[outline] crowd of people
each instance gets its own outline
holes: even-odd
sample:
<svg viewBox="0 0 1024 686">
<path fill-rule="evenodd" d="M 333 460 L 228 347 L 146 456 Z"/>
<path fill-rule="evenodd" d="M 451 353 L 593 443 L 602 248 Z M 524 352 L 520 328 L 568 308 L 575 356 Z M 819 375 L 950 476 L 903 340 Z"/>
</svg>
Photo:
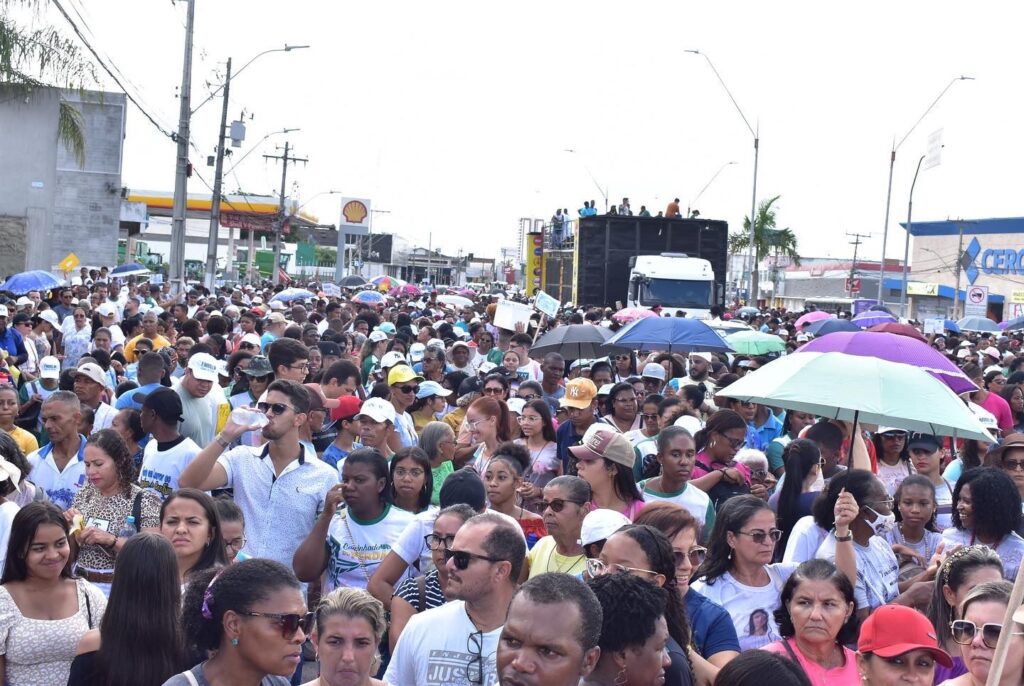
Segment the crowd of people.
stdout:
<svg viewBox="0 0 1024 686">
<path fill-rule="evenodd" d="M 606 308 L 573 308 L 510 330 L 494 327 L 496 302 L 482 294 L 469 307 L 451 307 L 433 293 L 367 305 L 311 287 L 311 298 L 287 300 L 271 285 L 170 293 L 166 286 L 115 282 L 103 272 L 52 293 L 31 292 L 0 305 L 0 639 L 0 681 L 11 686 L 97 685 L 178 686 L 368 685 L 643 686 L 986 685 L 1000 637 L 1007 646 L 999 686 L 1024 684 L 1024 612 L 1011 592 L 1024 552 L 1024 362 L 1020 335 L 928 336 L 928 344 L 955 361 L 978 388 L 962 397 L 992 433 L 990 443 L 843 422 L 727 398 L 723 389 L 808 342 L 794 312 L 762 311 L 742 323 L 785 340 L 785 351 L 769 356 L 628 352 L 586 361 L 536 349 L 539 334 L 562 325 L 620 327 Z M 737 316 L 715 307 L 713 323 Z"/>
</svg>

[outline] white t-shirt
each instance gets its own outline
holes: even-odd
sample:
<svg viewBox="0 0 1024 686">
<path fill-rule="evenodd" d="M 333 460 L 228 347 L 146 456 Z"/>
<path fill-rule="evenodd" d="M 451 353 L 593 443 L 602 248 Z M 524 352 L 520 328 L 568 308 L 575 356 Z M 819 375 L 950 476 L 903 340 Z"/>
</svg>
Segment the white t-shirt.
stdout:
<svg viewBox="0 0 1024 686">
<path fill-rule="evenodd" d="M 813 516 L 808 515 L 799 519 L 794 525 L 789 536 L 783 558 L 783 562 L 798 564 L 815 558 L 818 550 L 828 533 L 816 525 Z"/>
<path fill-rule="evenodd" d="M 358 521 L 347 509 L 339 509 L 332 519 L 327 536 L 328 560 L 326 574 L 325 593 L 340 587 L 366 588 L 368 581 L 405 528 L 413 521 L 413 515 L 389 504 L 377 519 L 365 522 Z M 404 580 L 409 575 L 404 575 L 400 580 Z"/>
<path fill-rule="evenodd" d="M 154 440 L 150 440 L 144 449 L 143 460 L 138 481 L 139 485 L 156 493 L 162 500 L 178 489 L 178 480 L 181 474 L 201 449 L 192 439 L 179 435 L 179 441 L 161 444 Z"/>
<path fill-rule="evenodd" d="M 541 366 L 538 362 L 531 360 L 528 363 L 518 368 L 516 373 L 520 382 L 529 381 L 529 380 L 540 381 L 542 377 Z"/>
<path fill-rule="evenodd" d="M 111 428 L 113 420 L 118 412 L 112 406 L 101 401 L 95 411 L 93 427 L 93 433 L 103 429 Z"/>
<path fill-rule="evenodd" d="M 878 477 L 886 488 L 888 495 L 893 496 L 901 482 L 908 476 L 915 473 L 913 468 L 909 460 L 899 460 L 896 465 L 891 466 L 879 459 L 877 464 L 878 466 Z"/>
<path fill-rule="evenodd" d="M 703 529 L 707 522 L 714 522 L 715 510 L 710 498 L 705 492 L 696 487 L 690 487 L 686 483 L 681 491 L 670 493 L 665 493 L 652 490 L 648 487 L 648 479 L 638 484 L 645 502 L 663 501 L 672 502 L 685 508 L 699 523 Z"/>
<path fill-rule="evenodd" d="M 395 430 L 399 437 L 402 447 L 417 447 L 419 444 L 414 420 L 408 412 L 404 412 L 400 413 L 396 412 Z"/>
<path fill-rule="evenodd" d="M 413 516 L 412 520 L 403 530 L 393 544 L 391 549 L 412 569 L 412 576 L 418 576 L 426 573 L 432 563 L 432 559 L 429 548 L 425 545 L 425 537 L 432 532 L 434 522 L 440 510 L 434 506 L 430 506 L 425 510 Z M 418 571 L 412 566 L 419 560 Z"/>
<path fill-rule="evenodd" d="M 16 503 L 4 500 L 0 505 L 0 549 L 6 553 L 0 559 L 0 575 L 2 575 L 6 557 L 13 520 L 20 508 Z"/>
<path fill-rule="evenodd" d="M 952 509 L 953 491 L 955 487 L 955 482 L 951 482 L 943 478 L 943 483 L 935 486 L 937 511 L 936 512 L 936 524 L 939 531 L 943 531 L 953 527 L 952 520 Z"/>
<path fill-rule="evenodd" d="M 1024 540 L 1015 531 L 1006 536 L 994 549 L 1003 562 L 1003 576 L 1010 581 L 1014 581 L 1016 577 L 1024 551 Z M 958 530 L 954 528 L 950 528 L 942 532 L 942 538 L 945 545 L 944 550 L 951 551 L 956 545 L 967 546 L 980 544 L 975 538 L 971 530 Z"/>
<path fill-rule="evenodd" d="M 774 618 L 774 612 L 780 605 L 781 590 L 798 565 L 794 564 L 780 563 L 765 566 L 771 581 L 763 587 L 754 587 L 739 583 L 728 571 L 709 586 L 703 579 L 691 583 L 691 588 L 724 608 L 729 614 L 735 627 L 741 651 L 759 648 L 782 638 Z M 766 623 L 761 623 L 766 613 Z"/>
<path fill-rule="evenodd" d="M 470 686 L 475 682 L 485 686 L 497 686 L 496 653 L 501 627 L 477 637 L 480 647 L 478 664 L 482 680 L 470 682 L 468 668 L 477 653 L 469 653 L 470 637 L 478 631 L 466 612 L 464 602 L 457 600 L 412 616 L 399 638 L 383 681 L 391 686 Z"/>
<path fill-rule="evenodd" d="M 880 536 L 872 536 L 866 547 L 853 542 L 857 566 L 857 581 L 854 588 L 855 603 L 857 610 L 867 608 L 872 610 L 893 600 L 899 593 L 898 585 L 899 569 L 898 561 L 888 542 Z M 829 532 L 819 549 L 815 557 L 835 562 L 835 549 L 836 543 L 834 535 Z"/>
</svg>

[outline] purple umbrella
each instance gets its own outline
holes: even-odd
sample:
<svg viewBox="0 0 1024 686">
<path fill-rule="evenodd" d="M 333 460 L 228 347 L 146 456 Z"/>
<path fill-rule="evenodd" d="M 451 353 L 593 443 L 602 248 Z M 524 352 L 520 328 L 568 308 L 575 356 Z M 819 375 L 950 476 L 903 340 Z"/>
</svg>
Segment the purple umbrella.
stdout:
<svg viewBox="0 0 1024 686">
<path fill-rule="evenodd" d="M 874 332 L 837 332 L 830 335 L 815 339 L 799 348 L 796 354 L 807 352 L 841 352 L 853 355 L 879 358 L 887 361 L 906 364 L 920 368 L 944 383 L 957 394 L 976 391 L 977 387 L 968 377 L 940 353 L 932 348 L 928 344 L 910 337 L 892 333 Z"/>
<path fill-rule="evenodd" d="M 893 323 L 898 321 L 895 317 L 885 312 L 868 310 L 852 318 L 851 322 L 863 328 L 869 328 L 880 324 Z"/>
</svg>

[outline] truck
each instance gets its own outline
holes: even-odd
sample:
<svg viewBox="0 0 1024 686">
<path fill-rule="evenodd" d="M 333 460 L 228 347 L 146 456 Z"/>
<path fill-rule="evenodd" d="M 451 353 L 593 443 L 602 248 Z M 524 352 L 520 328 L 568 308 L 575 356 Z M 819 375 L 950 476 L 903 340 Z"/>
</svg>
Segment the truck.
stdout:
<svg viewBox="0 0 1024 686">
<path fill-rule="evenodd" d="M 728 224 L 722 220 L 604 215 L 578 219 L 574 236 L 568 236 L 559 244 L 559 237 L 545 235 L 543 290 L 563 303 L 570 302 L 577 306 L 625 307 L 630 306 L 648 308 L 661 305 L 663 314 L 685 312 L 687 317 L 708 318 L 711 305 L 724 304 L 726 267 L 728 255 Z"/>
</svg>

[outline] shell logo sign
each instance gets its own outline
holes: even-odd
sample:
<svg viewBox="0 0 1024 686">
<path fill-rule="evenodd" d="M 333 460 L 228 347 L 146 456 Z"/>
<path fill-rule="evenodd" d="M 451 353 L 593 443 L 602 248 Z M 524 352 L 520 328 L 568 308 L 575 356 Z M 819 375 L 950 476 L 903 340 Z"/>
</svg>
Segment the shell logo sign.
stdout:
<svg viewBox="0 0 1024 686">
<path fill-rule="evenodd" d="M 341 202 L 341 207 L 339 227 L 340 232 L 351 235 L 367 235 L 369 231 L 372 212 L 371 200 L 363 198 L 342 197 Z"/>
<path fill-rule="evenodd" d="M 359 200 L 351 200 L 344 205 L 342 212 L 343 216 L 347 222 L 355 224 L 362 224 L 369 214 L 366 204 Z"/>
</svg>

